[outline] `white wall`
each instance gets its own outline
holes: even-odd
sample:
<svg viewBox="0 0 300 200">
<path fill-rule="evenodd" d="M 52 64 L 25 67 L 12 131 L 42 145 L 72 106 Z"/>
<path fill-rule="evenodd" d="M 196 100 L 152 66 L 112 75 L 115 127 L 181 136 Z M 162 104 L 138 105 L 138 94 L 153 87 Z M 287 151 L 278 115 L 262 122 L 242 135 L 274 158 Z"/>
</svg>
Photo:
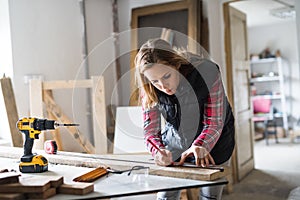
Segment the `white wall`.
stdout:
<svg viewBox="0 0 300 200">
<path fill-rule="evenodd" d="M 298 63 L 299 61 L 297 69 L 299 70 L 297 75 L 296 73 L 294 76 L 296 76 L 300 77 L 300 49 L 299 51 L 300 47 L 300 13 L 299 15 L 300 11 L 300 1 L 295 1 L 296 18 L 296 29 L 297 33 L 296 35 L 298 43 L 297 41 L 296 45 L 297 43 L 298 53 Z M 300 78 L 296 79 L 298 80 L 298 84 L 295 84 L 294 88 L 295 88 L 294 92 L 292 93 L 296 93 L 298 94 L 300 82 Z M 298 120 L 299 120 L 300 120 L 300 116 L 298 116 Z M 295 103 L 298 105 L 299 105 L 299 103 Z M 299 111 L 300 109 L 298 108 L 297 110 Z M 299 126 L 300 124 L 298 124 L 298 125 Z M 299 122 L 300 122 L 300 121 L 298 121 Z"/>
<path fill-rule="evenodd" d="M 43 1 L 31 0 L 25 1 L 11 0 L 9 3 L 9 9 L 11 24 L 11 32 L 13 55 L 14 80 L 16 101 L 20 117 L 29 115 L 29 88 L 24 82 L 24 76 L 28 75 L 37 74 L 42 76 L 44 80 L 65 80 L 84 79 L 84 74 L 79 71 L 83 58 L 82 50 L 83 24 L 79 1 L 69 0 L 59 1 L 61 0 L 49 0 Z M 86 131 L 86 104 L 85 91 L 80 91 L 65 90 L 61 91 L 55 91 L 54 96 L 55 99 L 66 114 L 73 120 L 81 125 L 79 130 L 87 135 L 85 136 L 90 138 L 90 134 Z M 81 151 L 78 145 L 74 145 L 73 140 L 68 133 L 64 132 L 62 128 L 62 133 L 64 148 L 71 151 Z"/>
<path fill-rule="evenodd" d="M 116 77 L 115 60 L 115 55 L 114 40 L 112 32 L 113 32 L 113 23 L 112 4 L 110 0 L 103 1 L 93 0 L 86 0 L 86 16 L 87 34 L 88 50 L 89 54 L 88 56 L 89 60 L 90 75 L 95 76 L 104 75 L 105 77 L 106 101 L 107 104 L 114 104 L 118 103 L 116 98 L 112 97 L 112 92 L 115 88 Z"/>
<path fill-rule="evenodd" d="M 13 76 L 12 63 L 12 58 L 11 39 L 9 13 L 8 0 L 0 0 L 0 45 L 1 43 L 0 49 L 0 53 L 1 57 L 0 62 L 0 77 L 2 77 L 4 73 L 5 73 L 7 77 L 11 77 Z"/>
<path fill-rule="evenodd" d="M 85 0 L 86 27 L 87 35 L 88 62 L 90 76 L 104 76 L 105 92 L 106 97 L 105 99 L 106 105 L 113 104 L 118 104 L 118 96 L 113 95 L 116 88 L 116 78 L 115 55 L 114 39 L 112 33 L 113 29 L 113 25 L 112 2 L 109 0 L 102 1 L 96 0 Z M 110 121 L 108 116 L 107 119 L 107 123 L 109 126 Z"/>
<path fill-rule="evenodd" d="M 12 61 L 11 37 L 10 34 L 10 26 L 9 13 L 8 0 L 0 0 L 0 54 L 0 78 L 2 78 L 4 73 L 6 77 L 8 77 L 13 78 Z M 4 101 L 2 95 L 0 90 L 0 122 L 4 122 L 5 123 L 1 124 L 0 135 L 0 139 L 6 139 L 9 143 L 11 139 L 10 134 L 6 134 L 10 132 L 10 131 L 8 123 L 8 119 L 6 114 L 6 110 L 4 105 Z"/>
</svg>

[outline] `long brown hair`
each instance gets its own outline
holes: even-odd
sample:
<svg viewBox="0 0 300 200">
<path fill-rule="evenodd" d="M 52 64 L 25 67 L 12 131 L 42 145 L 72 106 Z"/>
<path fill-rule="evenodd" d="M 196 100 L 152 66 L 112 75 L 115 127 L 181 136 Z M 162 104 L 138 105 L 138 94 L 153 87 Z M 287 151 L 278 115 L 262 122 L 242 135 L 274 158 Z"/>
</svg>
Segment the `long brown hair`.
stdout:
<svg viewBox="0 0 300 200">
<path fill-rule="evenodd" d="M 184 65 L 190 65 L 187 57 L 187 53 L 184 51 L 180 51 L 173 49 L 169 43 L 164 40 L 160 39 L 149 39 L 146 43 L 142 45 L 135 58 L 136 78 L 140 89 L 140 93 L 142 92 L 144 96 L 144 102 L 141 102 L 147 107 L 151 107 L 155 105 L 158 101 L 157 95 L 155 91 L 155 87 L 150 83 L 144 75 L 144 70 L 151 68 L 155 64 L 162 64 L 167 65 L 176 69 L 182 71 L 181 66 Z"/>
</svg>

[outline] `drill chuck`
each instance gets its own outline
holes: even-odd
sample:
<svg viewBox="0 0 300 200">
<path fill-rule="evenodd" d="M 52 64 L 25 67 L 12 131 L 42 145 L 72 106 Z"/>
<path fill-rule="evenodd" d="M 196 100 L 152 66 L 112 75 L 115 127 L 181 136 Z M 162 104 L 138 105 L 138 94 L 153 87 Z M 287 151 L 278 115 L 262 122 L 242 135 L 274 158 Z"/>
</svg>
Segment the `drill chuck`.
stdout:
<svg viewBox="0 0 300 200">
<path fill-rule="evenodd" d="M 47 130 L 51 130 L 55 129 L 55 121 L 53 120 L 41 119 L 37 119 L 35 120 L 33 125 L 35 130 L 40 130 L 38 131 Z"/>
</svg>

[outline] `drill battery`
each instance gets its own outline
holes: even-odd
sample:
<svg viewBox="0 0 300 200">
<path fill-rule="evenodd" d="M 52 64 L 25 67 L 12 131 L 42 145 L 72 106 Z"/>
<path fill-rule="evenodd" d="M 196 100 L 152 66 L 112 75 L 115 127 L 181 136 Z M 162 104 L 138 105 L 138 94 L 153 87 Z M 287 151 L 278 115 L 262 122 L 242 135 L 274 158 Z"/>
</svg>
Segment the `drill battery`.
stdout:
<svg viewBox="0 0 300 200">
<path fill-rule="evenodd" d="M 23 156 L 21 159 L 21 162 L 19 166 L 19 170 L 24 173 L 39 173 L 43 172 L 48 171 L 48 162 L 46 158 L 41 155 L 34 155 L 34 153 L 31 157 L 31 159 L 28 155 L 27 157 Z"/>
</svg>

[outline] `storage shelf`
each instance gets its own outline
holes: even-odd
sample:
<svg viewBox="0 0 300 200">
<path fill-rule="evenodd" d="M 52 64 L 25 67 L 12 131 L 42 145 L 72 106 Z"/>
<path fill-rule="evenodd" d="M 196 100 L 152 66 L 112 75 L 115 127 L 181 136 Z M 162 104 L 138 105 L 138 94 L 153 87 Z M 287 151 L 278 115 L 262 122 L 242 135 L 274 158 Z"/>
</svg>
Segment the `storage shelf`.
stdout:
<svg viewBox="0 0 300 200">
<path fill-rule="evenodd" d="M 269 113 L 265 114 L 267 113 L 257 113 L 259 114 L 254 114 L 252 118 L 251 118 L 253 122 L 258 122 L 263 121 L 267 119 L 272 119 L 272 117 Z M 282 113 L 274 113 L 273 116 L 275 118 L 282 118 L 286 116 Z"/>
<path fill-rule="evenodd" d="M 287 132 L 288 130 L 287 112 L 286 105 L 286 96 L 284 87 L 284 83 L 283 64 L 282 60 L 279 56 L 278 58 L 270 58 L 255 60 L 250 61 L 251 70 L 251 74 L 253 74 L 253 78 L 250 79 L 250 83 L 255 89 L 258 94 L 251 97 L 252 102 L 253 101 L 260 98 L 269 99 L 271 100 L 272 105 L 272 109 L 275 108 L 280 112 L 272 114 L 270 113 L 259 113 L 253 114 L 252 121 L 255 122 L 259 122 L 268 119 L 274 118 L 282 120 L 283 127 Z M 264 95 L 262 91 L 268 91 L 269 93 Z M 269 75 L 269 73 L 273 73 L 273 75 Z M 258 76 L 254 76 L 257 74 Z M 275 105 L 277 106 L 273 107 Z"/>
<path fill-rule="evenodd" d="M 260 77 L 252 78 L 249 80 L 252 82 L 262 82 L 275 81 L 279 81 L 280 80 L 280 76 L 273 76 L 267 77 L 268 76 L 264 77 Z"/>
<path fill-rule="evenodd" d="M 279 58 L 267 58 L 255 60 L 251 60 L 250 63 L 253 64 L 258 64 L 271 63 L 276 62 L 280 59 L 282 58 L 277 57 Z"/>
</svg>

